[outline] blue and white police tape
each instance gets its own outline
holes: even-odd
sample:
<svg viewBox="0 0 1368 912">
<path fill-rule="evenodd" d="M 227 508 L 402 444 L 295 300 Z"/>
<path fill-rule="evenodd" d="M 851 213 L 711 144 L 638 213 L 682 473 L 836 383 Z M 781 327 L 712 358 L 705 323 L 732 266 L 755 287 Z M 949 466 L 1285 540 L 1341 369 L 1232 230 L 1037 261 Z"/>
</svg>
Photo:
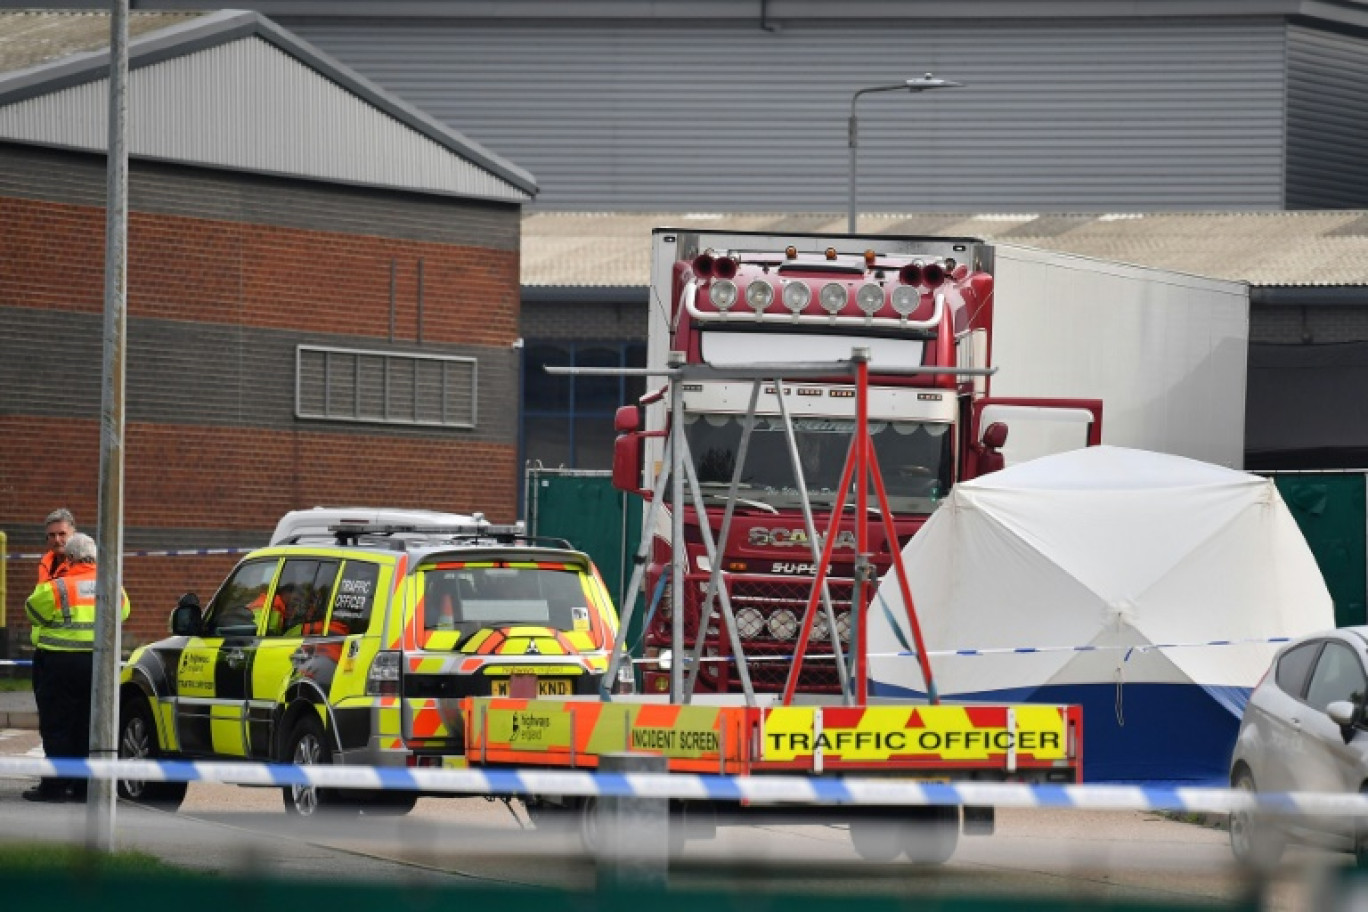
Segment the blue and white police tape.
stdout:
<svg viewBox="0 0 1368 912">
<path fill-rule="evenodd" d="M 200 548 L 196 549 L 160 550 L 127 550 L 123 552 L 123 557 L 171 557 L 204 556 L 245 555 L 256 549 L 252 548 Z M 35 553 L 8 553 L 3 556 L 5 560 L 40 560 L 46 552 Z"/>
<path fill-rule="evenodd" d="M 894 806 L 959 805 L 1025 808 L 1162 811 L 1225 814 L 1237 811 L 1256 811 L 1279 814 L 1347 816 L 1368 815 L 1368 795 L 1333 793 L 1261 793 L 1209 787 L 1118 785 L 1037 785 L 989 782 L 927 783 L 885 778 L 829 778 L 788 775 L 736 776 L 648 773 L 615 773 L 527 768 L 513 769 L 420 769 L 333 765 L 305 766 L 232 762 L 49 759 L 0 757 L 0 778 L 61 777 L 111 780 L 206 782 L 258 786 L 388 789 L 464 795 L 552 795 L 586 797 L 647 797 L 726 802 L 783 803 L 816 806 Z"/>
<path fill-rule="evenodd" d="M 1291 641 L 1291 636 L 1143 644 L 1059 646 L 1029 646 L 927 650 L 926 656 L 934 658 L 1001 655 L 1021 655 L 1065 652 L 1070 653 L 1124 651 L 1128 660 L 1131 654 L 1163 650 L 1273 644 L 1283 644 Z M 797 654 L 768 654 L 761 656 L 747 656 L 748 663 L 780 662 L 791 663 Z M 907 650 L 894 652 L 875 652 L 867 654 L 871 658 L 915 658 L 917 653 Z M 698 661 L 703 664 L 714 662 L 730 663 L 736 661 L 734 656 L 702 656 Z M 807 655 L 804 661 L 831 661 L 835 655 L 828 653 Z M 633 658 L 634 664 L 657 664 L 662 660 L 658 658 Z"/>
<path fill-rule="evenodd" d="M 32 660 L 0 660 L 0 667 L 29 667 L 33 665 Z"/>
</svg>

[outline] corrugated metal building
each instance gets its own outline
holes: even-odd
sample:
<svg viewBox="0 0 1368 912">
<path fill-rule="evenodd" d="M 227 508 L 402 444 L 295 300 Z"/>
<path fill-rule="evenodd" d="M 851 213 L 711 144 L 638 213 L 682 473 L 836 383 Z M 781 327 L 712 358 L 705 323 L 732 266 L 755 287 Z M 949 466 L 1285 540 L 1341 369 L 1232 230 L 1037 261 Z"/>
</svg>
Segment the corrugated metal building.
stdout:
<svg viewBox="0 0 1368 912">
<path fill-rule="evenodd" d="M 522 207 L 538 190 L 530 174 L 393 96 L 254 12 L 134 13 L 130 23 L 128 288 L 125 541 L 136 552 L 260 545 L 283 512 L 322 503 L 359 502 L 485 512 L 497 520 L 516 518 L 520 225 Z M 19 554 L 41 549 L 43 515 L 65 504 L 87 530 L 96 526 L 102 372 L 109 18 L 102 13 L 0 13 L 0 525 Z M 151 555 L 126 563 L 133 641 L 161 636 L 174 594 L 194 588 L 207 597 L 236 557 Z M 10 560 L 8 618 L 17 623 L 33 572 L 31 561 Z"/>
<path fill-rule="evenodd" d="M 542 183 L 537 210 L 732 212 L 842 212 L 847 200 L 847 123 L 854 91 L 932 72 L 966 87 L 917 95 L 886 92 L 858 102 L 860 207 L 867 212 L 1085 212 L 1368 207 L 1368 157 L 1355 154 L 1368 140 L 1368 5 L 1361 0 L 852 0 L 598 0 L 592 4 L 549 0 L 413 0 L 380 4 L 355 0 L 248 0 L 240 5 L 261 11 L 411 103 L 534 171 Z M 134 7 L 214 9 L 213 0 L 134 0 Z"/>
</svg>

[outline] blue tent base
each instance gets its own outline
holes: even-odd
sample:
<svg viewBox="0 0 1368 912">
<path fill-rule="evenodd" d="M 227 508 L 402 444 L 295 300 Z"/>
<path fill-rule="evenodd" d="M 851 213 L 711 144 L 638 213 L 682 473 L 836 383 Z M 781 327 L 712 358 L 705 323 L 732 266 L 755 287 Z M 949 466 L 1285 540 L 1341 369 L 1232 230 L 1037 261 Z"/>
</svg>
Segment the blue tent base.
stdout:
<svg viewBox="0 0 1368 912">
<path fill-rule="evenodd" d="M 1085 783 L 1164 783 L 1200 786 L 1228 785 L 1228 768 L 1240 720 L 1231 707 L 1242 708 L 1249 690 L 1238 688 L 1205 688 L 1196 684 L 1142 683 L 1093 683 L 941 695 L 944 702 L 967 702 L 1077 704 L 1083 707 L 1083 754 Z M 926 699 L 923 693 L 871 680 L 871 697 Z"/>
</svg>

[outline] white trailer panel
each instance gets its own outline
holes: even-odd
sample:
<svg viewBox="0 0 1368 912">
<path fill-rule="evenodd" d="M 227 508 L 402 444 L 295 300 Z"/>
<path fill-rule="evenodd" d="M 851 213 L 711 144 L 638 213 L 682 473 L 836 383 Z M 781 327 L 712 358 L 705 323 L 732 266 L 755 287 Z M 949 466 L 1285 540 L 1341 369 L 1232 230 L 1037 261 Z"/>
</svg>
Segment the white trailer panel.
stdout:
<svg viewBox="0 0 1368 912">
<path fill-rule="evenodd" d="M 1249 325 L 1249 285 L 1011 245 L 992 246 L 995 296 L 991 363 L 999 369 L 988 386 L 993 397 L 1097 397 L 1103 400 L 1103 443 L 1170 453 L 1238 469 L 1243 467 L 1245 403 Z M 1016 422 L 1005 450 L 1009 464 L 1022 458 L 1027 428 Z"/>
</svg>

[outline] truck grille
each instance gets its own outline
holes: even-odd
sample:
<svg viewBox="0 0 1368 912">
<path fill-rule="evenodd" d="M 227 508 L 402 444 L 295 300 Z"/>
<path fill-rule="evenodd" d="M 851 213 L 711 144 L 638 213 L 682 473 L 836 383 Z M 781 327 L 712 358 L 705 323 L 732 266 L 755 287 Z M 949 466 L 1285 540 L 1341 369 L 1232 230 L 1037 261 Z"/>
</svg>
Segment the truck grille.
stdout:
<svg viewBox="0 0 1368 912">
<path fill-rule="evenodd" d="M 779 692 L 784 689 L 797 645 L 799 628 L 812 592 L 814 578 L 749 574 L 727 576 L 730 597 L 753 686 L 757 692 Z M 832 640 L 821 602 L 804 658 L 798 688 L 800 692 L 839 693 L 839 678 L 833 657 Z M 844 653 L 847 657 L 854 622 L 849 611 L 853 584 L 850 579 L 828 579 L 829 590 Z M 738 691 L 742 688 L 733 664 L 717 661 L 705 663 L 699 685 L 710 690 Z M 707 638 L 712 655 L 730 656 L 730 644 L 718 609 Z M 702 575 L 690 578 L 687 590 L 696 610 L 701 607 L 708 577 Z M 686 633 L 691 643 L 696 635 L 696 624 L 686 624 Z M 696 618 L 697 610 L 689 613 Z"/>
</svg>

